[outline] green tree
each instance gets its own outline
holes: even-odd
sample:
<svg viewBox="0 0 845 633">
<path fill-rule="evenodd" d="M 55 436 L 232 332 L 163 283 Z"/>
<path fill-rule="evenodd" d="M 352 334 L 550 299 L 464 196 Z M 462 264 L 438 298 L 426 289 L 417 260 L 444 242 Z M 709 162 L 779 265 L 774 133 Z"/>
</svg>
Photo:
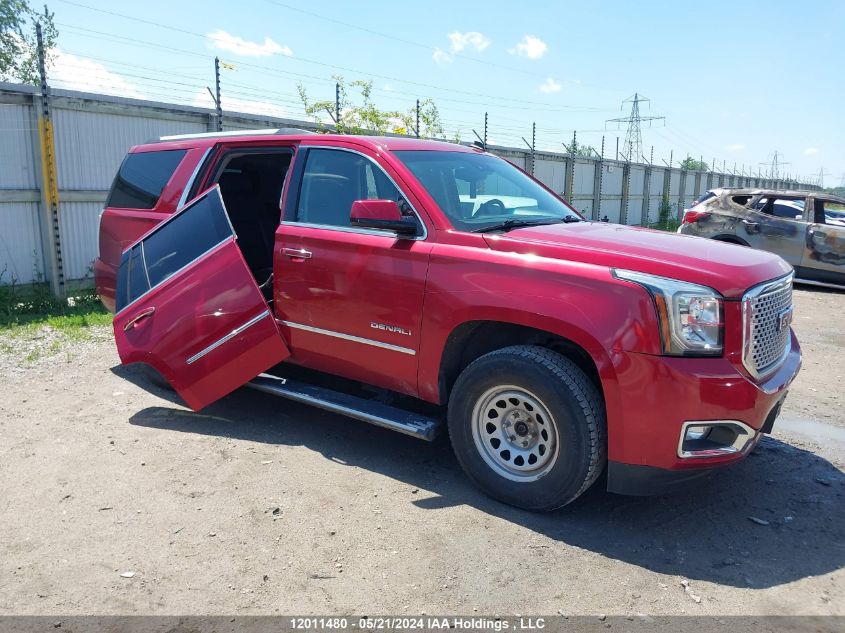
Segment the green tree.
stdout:
<svg viewBox="0 0 845 633">
<path fill-rule="evenodd" d="M 565 146 L 569 153 L 574 156 L 581 157 L 591 157 L 598 156 L 598 153 L 592 146 L 578 143 L 574 138 L 572 144 Z"/>
<path fill-rule="evenodd" d="M 697 160 L 689 156 L 687 156 L 680 164 L 680 169 L 688 171 L 709 171 L 709 167 L 707 163 L 703 161 Z"/>
<path fill-rule="evenodd" d="M 416 123 L 416 107 L 406 112 L 379 109 L 372 99 L 373 81 L 357 80 L 347 83 L 342 76 L 337 75 L 332 78 L 337 82 L 339 89 L 340 122 L 335 121 L 336 104 L 334 100 L 311 101 L 304 86 L 300 83 L 297 87 L 306 115 L 313 118 L 320 128 L 327 132 L 326 124 L 330 122 L 334 124 L 338 132 L 344 134 L 364 134 L 368 133 L 414 135 Z M 460 138 L 447 139 L 438 107 L 432 99 L 428 98 L 420 101 L 420 136 L 424 138 L 433 138 L 458 142 Z M 351 89 L 357 90 L 358 95 L 354 98 L 349 95 Z"/>
<path fill-rule="evenodd" d="M 673 208 L 668 198 L 664 197 L 661 201 L 658 213 L 658 221 L 650 225 L 653 228 L 665 231 L 674 232 L 679 226 L 678 220 L 674 218 Z"/>
<path fill-rule="evenodd" d="M 420 125 L 419 136 L 423 138 L 440 139 L 445 140 L 445 133 L 438 107 L 430 97 L 420 101 Z M 413 107 L 401 117 L 405 128 L 405 133 L 413 133 L 416 126 L 416 107 Z"/>
<path fill-rule="evenodd" d="M 54 15 L 44 5 L 43 14 L 34 10 L 26 0 L 0 0 L 0 80 L 33 84 L 39 84 L 39 79 L 35 23 L 41 22 L 47 65 L 52 61 L 54 48 L 59 34 L 53 20 Z"/>
<path fill-rule="evenodd" d="M 306 115 L 313 117 L 318 125 L 324 126 L 326 114 L 335 125 L 338 132 L 344 134 L 359 134 L 370 133 L 385 134 L 389 132 L 402 133 L 403 114 L 397 111 L 384 111 L 377 108 L 372 99 L 373 82 L 360 80 L 349 82 L 348 87 L 358 89 L 361 103 L 357 103 L 350 98 L 346 82 L 342 76 L 332 76 L 339 86 L 339 99 L 340 121 L 335 121 L 335 110 L 336 104 L 334 100 L 311 101 L 302 83 L 297 86 L 300 98 L 304 107 Z"/>
</svg>

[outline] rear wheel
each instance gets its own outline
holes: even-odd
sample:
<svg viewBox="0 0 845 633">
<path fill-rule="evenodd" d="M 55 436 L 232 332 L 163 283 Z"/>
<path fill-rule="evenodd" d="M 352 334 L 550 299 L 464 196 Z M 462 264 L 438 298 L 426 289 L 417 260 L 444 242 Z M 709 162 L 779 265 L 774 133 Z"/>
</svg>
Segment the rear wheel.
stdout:
<svg viewBox="0 0 845 633">
<path fill-rule="evenodd" d="M 463 371 L 456 382 L 449 401 L 448 420 L 451 441 L 458 460 L 470 478 L 485 492 L 498 500 L 525 509 L 547 511 L 566 505 L 583 493 L 599 476 L 606 462 L 606 436 L 604 406 L 598 390 L 581 369 L 568 359 L 548 349 L 532 346 L 514 346 L 492 352 L 476 360 Z"/>
</svg>

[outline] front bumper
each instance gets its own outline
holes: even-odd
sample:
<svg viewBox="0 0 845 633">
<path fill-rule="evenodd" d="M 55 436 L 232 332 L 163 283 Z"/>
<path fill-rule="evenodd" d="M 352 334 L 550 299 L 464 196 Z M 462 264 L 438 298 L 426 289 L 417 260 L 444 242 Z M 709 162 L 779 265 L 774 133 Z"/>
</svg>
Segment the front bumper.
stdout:
<svg viewBox="0 0 845 633">
<path fill-rule="evenodd" d="M 759 384 L 727 358 L 687 358 L 655 356 L 619 351 L 614 357 L 617 381 L 616 399 L 608 398 L 608 490 L 625 494 L 657 494 L 670 491 L 706 474 L 714 468 L 737 462 L 751 451 L 763 433 L 770 432 L 787 392 L 801 365 L 800 345 L 792 332 L 790 352 L 778 370 Z M 679 442 L 685 421 L 737 420 L 753 430 L 754 437 L 741 452 L 702 458 L 684 458 L 679 455 Z"/>
</svg>

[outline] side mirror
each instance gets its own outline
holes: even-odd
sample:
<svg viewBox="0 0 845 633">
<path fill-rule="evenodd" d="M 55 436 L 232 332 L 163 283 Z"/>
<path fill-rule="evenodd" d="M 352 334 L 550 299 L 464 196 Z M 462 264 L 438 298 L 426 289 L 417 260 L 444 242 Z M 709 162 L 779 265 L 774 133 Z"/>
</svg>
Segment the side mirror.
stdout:
<svg viewBox="0 0 845 633">
<path fill-rule="evenodd" d="M 416 235 L 418 228 L 417 222 L 411 217 L 402 216 L 398 204 L 391 200 L 357 200 L 352 203 L 350 214 L 350 221 L 352 225 L 361 227 L 394 232 L 403 236 Z"/>
</svg>

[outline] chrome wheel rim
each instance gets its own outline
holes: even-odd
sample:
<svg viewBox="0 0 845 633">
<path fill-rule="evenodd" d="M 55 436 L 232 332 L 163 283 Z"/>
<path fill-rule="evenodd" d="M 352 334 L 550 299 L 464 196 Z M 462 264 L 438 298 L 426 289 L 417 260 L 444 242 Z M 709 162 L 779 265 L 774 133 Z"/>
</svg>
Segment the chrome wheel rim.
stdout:
<svg viewBox="0 0 845 633">
<path fill-rule="evenodd" d="M 536 480 L 547 474 L 555 465 L 559 452 L 559 443 L 556 425 L 550 411 L 536 395 L 523 388 L 511 385 L 504 385 L 489 389 L 478 398 L 472 413 L 472 429 L 475 446 L 485 463 L 499 475 L 513 481 L 527 482 Z"/>
</svg>

